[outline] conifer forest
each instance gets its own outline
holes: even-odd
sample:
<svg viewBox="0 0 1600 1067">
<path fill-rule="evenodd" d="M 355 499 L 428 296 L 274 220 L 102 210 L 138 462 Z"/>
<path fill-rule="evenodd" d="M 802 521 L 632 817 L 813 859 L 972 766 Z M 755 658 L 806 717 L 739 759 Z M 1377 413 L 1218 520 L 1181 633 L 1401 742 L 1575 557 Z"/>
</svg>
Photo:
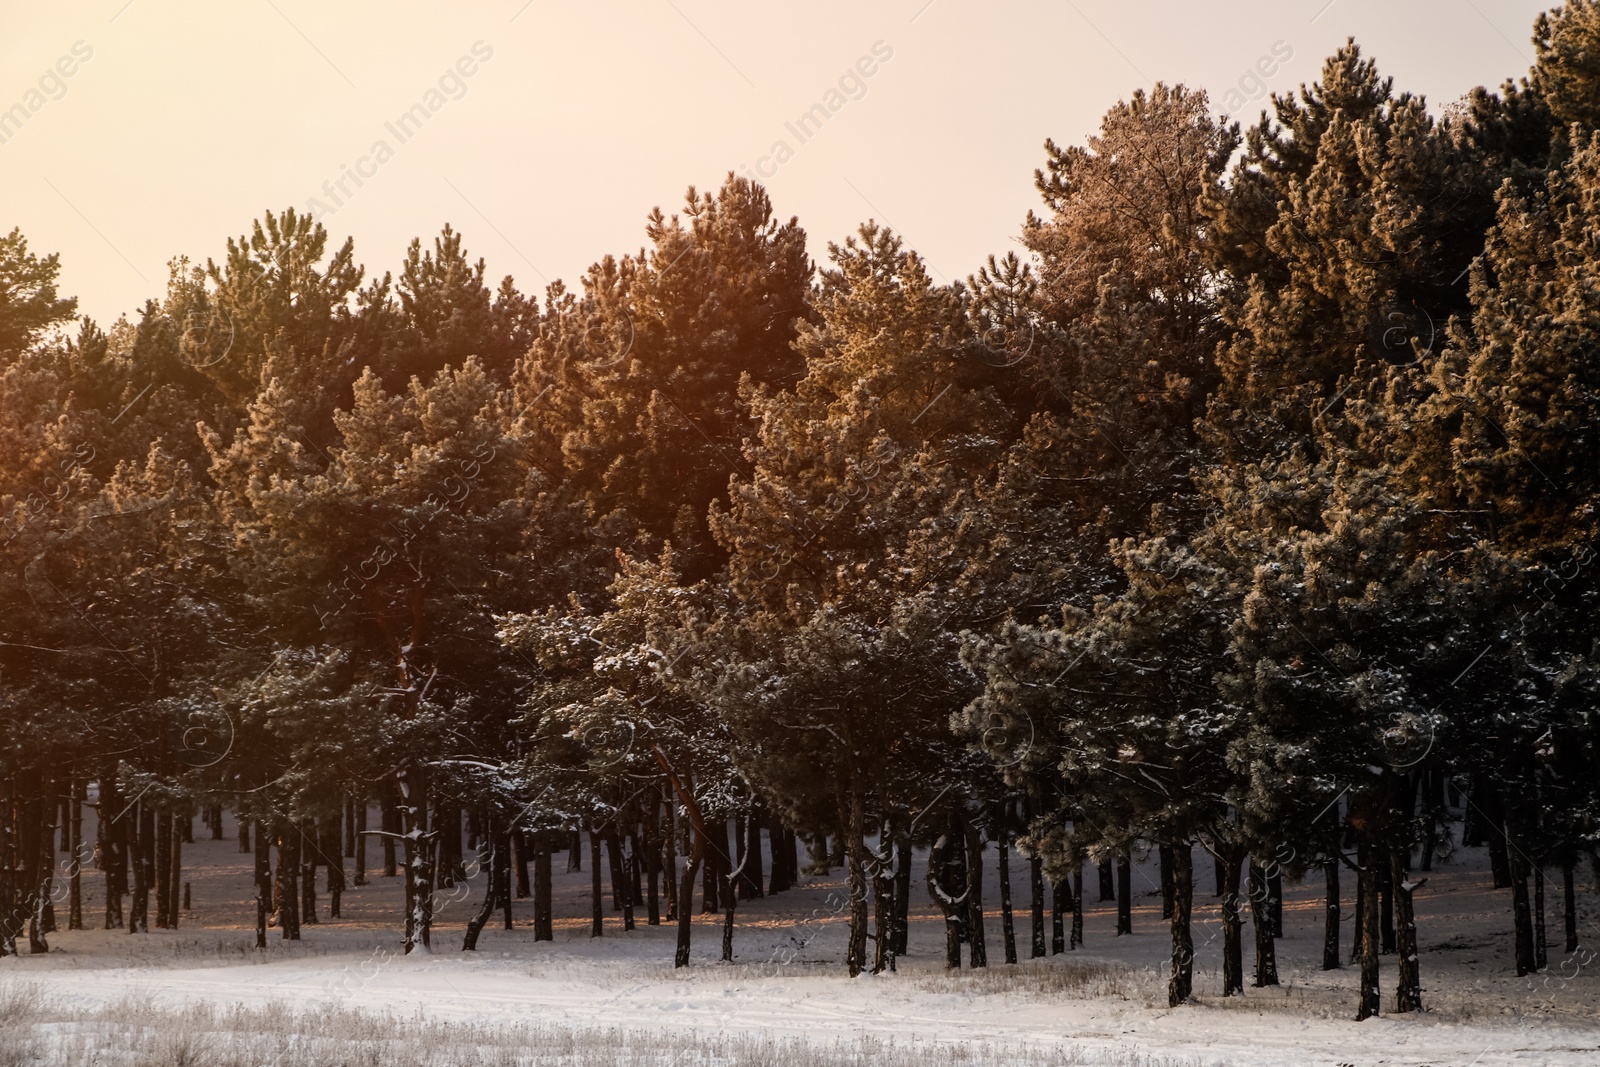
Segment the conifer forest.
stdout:
<svg viewBox="0 0 1600 1067">
<path fill-rule="evenodd" d="M 256 1063 L 209 1052 L 127 1060 L 52 1015 L 95 953 L 209 952 L 236 967 L 310 966 L 312 952 L 381 952 L 383 969 L 496 965 L 494 987 L 604 948 L 663 982 L 814 982 L 842 997 L 927 997 L 930 1018 L 975 997 L 1119 998 L 1176 1027 L 1327 1027 L 1325 1052 L 1192 1060 L 1104 1044 L 1102 1054 L 859 1047 L 840 1063 L 1424 1063 L 1439 1020 L 1471 1020 L 1482 983 L 1513 992 L 1525 1063 L 1597 1062 L 1600 839 L 1600 2 L 1568 0 L 1532 25 L 1532 69 L 1449 103 L 1414 96 L 1352 39 L 1254 117 L 1221 118 L 1215 95 L 1166 80 L 1124 95 L 1084 138 L 1043 144 L 1016 246 L 946 281 L 880 216 L 818 245 L 745 167 L 649 212 L 638 249 L 602 252 L 575 284 L 492 278 L 474 251 L 476 215 L 412 241 L 401 262 L 370 266 L 317 199 L 248 217 L 213 252 L 175 250 L 165 284 L 116 322 L 94 322 L 59 285 L 63 259 L 7 225 L 0 255 L 0 1064 L 53 1063 L 72 1040 L 93 1063 Z M 559 1051 L 529 1030 L 513 1049 L 481 1033 L 427 1063 L 834 1063 L 787 1046 L 615 1046 Z M 1414 1042 L 1415 1060 L 1340 1049 L 1363 1019 Z M 372 1059 L 314 1058 L 327 997 L 282 1063 L 407 1062 L 394 1047 Z M 604 1026 L 655 1026 L 623 1000 Z M 701 1017 L 705 1041 L 735 1041 L 737 1025 Z"/>
</svg>

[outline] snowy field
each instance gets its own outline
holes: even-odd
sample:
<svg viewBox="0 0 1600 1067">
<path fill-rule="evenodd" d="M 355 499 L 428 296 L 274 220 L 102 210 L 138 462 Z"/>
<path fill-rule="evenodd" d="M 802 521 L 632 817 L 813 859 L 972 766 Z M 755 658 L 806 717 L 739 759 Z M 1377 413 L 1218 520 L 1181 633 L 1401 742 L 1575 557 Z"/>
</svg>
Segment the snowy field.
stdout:
<svg viewBox="0 0 1600 1067">
<path fill-rule="evenodd" d="M 1491 890 L 1483 852 L 1461 849 L 1416 895 L 1428 1012 L 1353 1023 L 1355 968 L 1321 972 L 1321 878 L 1288 889 L 1279 957 L 1283 986 L 1220 998 L 1220 928 L 1209 862 L 1196 852 L 1197 1001 L 1174 1011 L 1166 1007 L 1164 959 L 1169 949 L 1153 864 L 1135 868 L 1134 934 L 1114 938 L 1114 905 L 1088 896 L 1085 949 L 1010 966 L 1004 964 L 992 854 L 986 898 L 989 969 L 944 970 L 942 926 L 918 883 L 909 956 L 895 973 L 849 980 L 844 974 L 845 890 L 842 871 L 739 907 L 733 965 L 718 962 L 719 931 L 712 917 L 697 918 L 693 966 L 674 972 L 670 926 L 622 931 L 619 914 L 608 911 L 604 937 L 589 937 L 589 871 L 570 873 L 556 856 L 556 941 L 534 943 L 530 900 L 517 901 L 515 930 L 504 931 L 497 913 L 474 954 L 458 951 L 465 922 L 481 900 L 482 874 L 466 889 L 442 890 L 431 955 L 399 955 L 400 885 L 380 876 L 346 894 L 341 920 L 323 919 L 294 944 L 272 931 L 268 950 L 254 950 L 249 867 L 231 840 L 204 840 L 184 849 L 193 898 L 181 929 L 134 936 L 118 931 L 57 932 L 49 954 L 0 960 L 0 1067 L 37 1063 L 173 1065 L 424 1064 L 843 1064 L 1385 1065 L 1600 1064 L 1600 961 L 1560 951 L 1560 891 L 1550 894 L 1551 967 L 1533 979 L 1512 976 L 1510 892 Z M 1584 868 L 1579 883 L 1581 941 L 1600 946 L 1594 889 Z M 1027 954 L 1026 868 L 1014 860 L 1019 946 Z M 101 920 L 100 877 L 86 871 L 86 920 Z M 1384 957 L 1385 1006 L 1394 980 L 1394 957 Z"/>
</svg>

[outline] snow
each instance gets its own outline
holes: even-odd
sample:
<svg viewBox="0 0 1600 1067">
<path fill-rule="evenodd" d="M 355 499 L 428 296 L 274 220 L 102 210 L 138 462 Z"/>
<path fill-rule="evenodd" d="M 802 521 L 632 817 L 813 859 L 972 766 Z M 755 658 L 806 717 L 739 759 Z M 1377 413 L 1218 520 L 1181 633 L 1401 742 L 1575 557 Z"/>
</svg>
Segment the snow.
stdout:
<svg viewBox="0 0 1600 1067">
<path fill-rule="evenodd" d="M 440 890 L 432 954 L 400 954 L 401 879 L 369 874 L 372 885 L 345 891 L 343 920 L 326 919 L 327 893 L 319 891 L 320 925 L 306 926 L 300 943 L 282 942 L 274 929 L 266 952 L 253 950 L 250 867 L 231 839 L 184 846 L 195 906 L 180 929 L 133 936 L 121 931 L 57 932 L 49 954 L 0 960 L 0 981 L 39 983 L 48 1003 L 92 1011 L 136 995 L 173 1008 L 194 1004 L 347 1008 L 434 1020 L 750 1034 L 825 1042 L 863 1037 L 1008 1050 L 1070 1050 L 1080 1063 L 1127 1063 L 1130 1052 L 1177 1064 L 1238 1067 L 1297 1065 L 1600 1064 L 1600 978 L 1590 949 L 1567 956 L 1555 940 L 1547 973 L 1519 980 L 1510 973 L 1510 891 L 1490 889 L 1483 852 L 1465 848 L 1431 874 L 1416 898 L 1427 1013 L 1354 1022 L 1355 968 L 1321 972 L 1321 877 L 1288 889 L 1279 961 L 1283 986 L 1220 999 L 1220 923 L 1209 861 L 1196 849 L 1196 1003 L 1166 1008 L 1164 958 L 1171 949 L 1151 861 L 1135 864 L 1134 935 L 1114 938 L 1114 904 L 1096 902 L 1094 870 L 1086 869 L 1086 949 L 1005 966 L 992 849 L 984 898 L 990 968 L 950 973 L 943 968 L 943 921 L 917 878 L 910 954 L 894 973 L 849 980 L 844 973 L 847 889 L 841 869 L 785 893 L 740 904 L 735 924 L 736 963 L 718 963 L 720 916 L 696 916 L 693 964 L 677 972 L 671 966 L 674 926 L 645 926 L 625 934 L 607 896 L 605 937 L 588 938 L 588 871 L 567 873 L 563 856 L 556 856 L 556 941 L 532 941 L 531 900 L 516 901 L 516 929 L 504 932 L 497 912 L 473 953 L 458 952 L 463 925 L 481 900 L 482 874 L 469 887 Z M 1019 952 L 1029 952 L 1026 860 L 1012 852 Z M 1589 945 L 1599 942 L 1594 892 L 1580 873 L 1580 933 Z M 86 920 L 98 923 L 100 878 L 85 871 Z M 1385 956 L 1381 992 L 1391 1001 L 1397 956 Z M 1559 894 L 1548 915 L 1553 938 L 1560 938 Z M 1346 921 L 1342 940 L 1347 954 L 1354 929 Z"/>
</svg>

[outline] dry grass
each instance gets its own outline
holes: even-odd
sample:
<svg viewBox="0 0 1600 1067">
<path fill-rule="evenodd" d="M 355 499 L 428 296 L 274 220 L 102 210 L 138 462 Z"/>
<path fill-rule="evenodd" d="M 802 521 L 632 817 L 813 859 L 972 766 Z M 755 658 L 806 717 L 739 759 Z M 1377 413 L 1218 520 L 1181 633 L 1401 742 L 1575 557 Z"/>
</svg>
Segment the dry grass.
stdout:
<svg viewBox="0 0 1600 1067">
<path fill-rule="evenodd" d="M 1079 999 L 1114 998 L 1144 1003 L 1158 996 L 1165 1003 L 1165 975 L 1156 968 L 1143 968 L 1097 960 L 1056 959 L 1049 962 L 1031 960 L 1017 964 L 920 975 L 915 979 L 916 987 L 927 992 L 975 995 L 1032 995 L 1048 999 Z"/>
<path fill-rule="evenodd" d="M 381 1015 L 336 1007 L 306 1011 L 283 1005 L 221 1008 L 202 1004 L 163 1010 L 148 996 L 129 997 L 95 1010 L 51 1010 L 31 987 L 14 982 L 0 987 L 0 1067 L 423 1067 L 823 1067 L 1052 1067 L 1074 1065 L 1117 1067 L 1184 1067 L 1185 1061 L 1054 1045 L 1049 1047 L 955 1042 L 899 1042 L 863 1036 L 822 1043 L 801 1039 L 620 1028 L 570 1027 L 540 1023 L 437 1021 L 420 1016 Z"/>
</svg>

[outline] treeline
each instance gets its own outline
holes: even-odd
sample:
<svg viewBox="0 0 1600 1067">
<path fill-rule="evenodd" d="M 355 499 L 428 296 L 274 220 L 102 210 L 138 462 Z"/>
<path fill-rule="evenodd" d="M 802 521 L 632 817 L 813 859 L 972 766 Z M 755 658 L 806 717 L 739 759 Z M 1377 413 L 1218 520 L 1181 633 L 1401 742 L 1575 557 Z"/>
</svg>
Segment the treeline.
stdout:
<svg viewBox="0 0 1600 1067">
<path fill-rule="evenodd" d="M 1581 0 L 1538 20 L 1532 72 L 1432 113 L 1348 45 L 1247 129 L 1217 121 L 1203 93 L 1159 85 L 1112 108 L 1086 145 L 1047 148 L 1024 248 L 945 286 L 884 226 L 868 222 L 813 268 L 798 221 L 780 222 L 761 188 L 739 177 L 646 221 L 646 244 L 536 298 L 488 281 L 451 228 L 376 279 L 309 217 L 267 214 L 217 262 L 174 261 L 166 295 L 104 332 L 55 292 L 56 257 L 35 257 L 15 231 L 0 247 L 0 509 L 5 521 L 0 950 L 45 949 L 56 836 L 95 782 L 108 928 L 174 921 L 182 828 L 229 805 L 254 832 L 260 942 L 270 918 L 295 937 L 306 868 L 360 839 L 407 876 L 406 946 L 430 942 L 434 888 L 463 877 L 464 827 L 492 871 L 468 948 L 520 876 L 547 939 L 551 854 L 588 830 L 599 919 L 601 843 L 609 841 L 614 884 L 657 880 L 687 964 L 692 891 L 701 877 L 730 955 L 735 902 L 758 891 L 762 826 L 790 883 L 804 843 L 849 870 L 849 973 L 889 968 L 903 948 L 915 846 L 931 846 L 927 891 L 948 918 L 950 965 L 985 963 L 980 875 L 987 845 L 1029 856 L 1034 954 L 1043 954 L 1043 907 L 1082 914 L 1082 864 L 1119 865 L 1125 930 L 1130 856 L 1158 850 L 1172 935 L 1171 1003 L 1192 996 L 1195 846 L 1213 858 L 1222 908 L 1223 996 L 1243 991 L 1243 913 L 1253 916 L 1256 985 L 1273 985 L 1281 880 L 1319 872 L 1328 890 L 1328 968 L 1340 966 L 1340 870 L 1355 876 L 1359 1017 L 1378 1012 L 1381 955 L 1395 952 L 1395 1011 L 1422 1006 L 1412 874 L 1463 843 L 1486 843 L 1513 905 L 1516 972 L 1545 967 L 1544 870 L 1562 874 L 1568 952 L 1576 948 L 1574 869 L 1597 841 L 1595 525 L 1600 484 L 1600 74 L 1600 5 Z"/>
</svg>

